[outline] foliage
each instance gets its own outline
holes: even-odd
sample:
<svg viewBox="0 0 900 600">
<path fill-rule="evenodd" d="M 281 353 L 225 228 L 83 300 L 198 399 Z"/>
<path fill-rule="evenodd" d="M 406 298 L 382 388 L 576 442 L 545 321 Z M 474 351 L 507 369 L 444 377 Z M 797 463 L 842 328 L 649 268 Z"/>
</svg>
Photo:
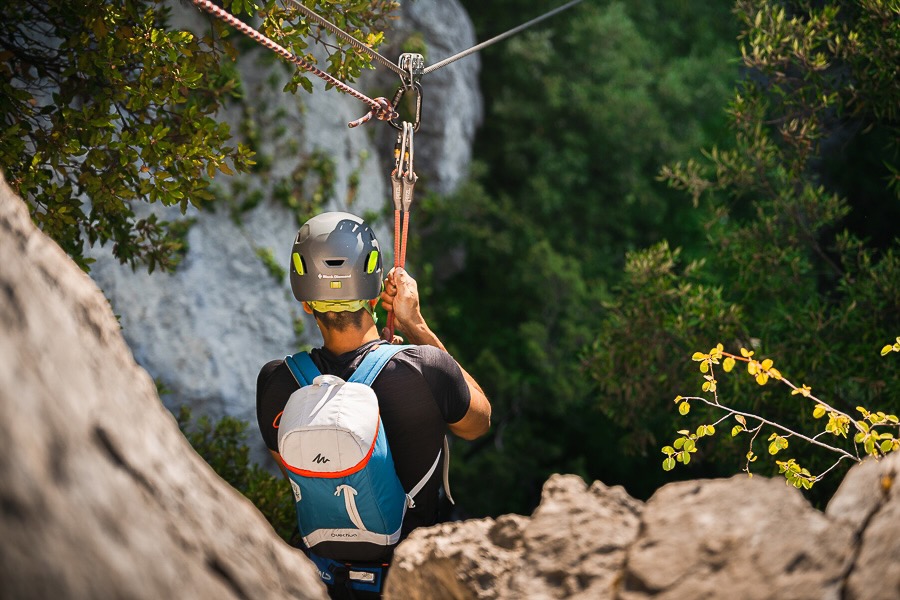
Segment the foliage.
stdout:
<svg viewBox="0 0 900 600">
<path fill-rule="evenodd" d="M 690 156 L 693 147 L 708 141 L 724 120 L 719 111 L 736 72 L 728 62 L 731 17 L 726 9 L 696 9 L 688 3 L 646 2 L 639 7 L 619 2 L 585 3 L 482 53 L 486 122 L 477 136 L 471 182 L 452 197 L 422 199 L 412 226 L 430 234 L 409 256 L 423 257 L 420 278 L 424 310 L 453 352 L 484 386 L 494 408 L 492 437 L 465 447 L 454 462 L 454 482 L 472 513 L 527 512 L 539 496 L 541 486 L 551 472 L 566 471 L 615 482 L 644 480 L 644 474 L 622 460 L 618 449 L 632 433 L 614 426 L 608 414 L 596 408 L 596 391 L 578 356 L 593 342 L 602 320 L 595 307 L 609 301 L 627 250 L 655 243 L 668 231 L 677 240 L 697 239 L 697 219 L 690 207 L 672 201 L 678 196 L 655 179 L 661 161 Z M 559 3 L 507 0 L 469 6 L 482 39 L 515 25 Z M 488 471 L 497 485 L 482 485 Z"/>
<path fill-rule="evenodd" d="M 688 430 L 679 430 L 673 445 L 661 448 L 664 455 L 663 469 L 668 471 L 674 468 L 677 462 L 688 465 L 692 454 L 697 451 L 697 439 L 715 434 L 716 426 L 733 417 L 736 423 L 731 430 L 731 436 L 750 435 L 744 471 L 752 476 L 750 464 L 759 459 L 752 446 L 764 430 L 772 430 L 766 440 L 768 454 L 774 456 L 789 447 L 789 438 L 796 438 L 838 455 L 837 459 L 822 473 L 814 475 L 792 458 L 776 461 L 779 471 L 791 486 L 808 489 L 844 460 L 859 462 L 867 456 L 878 458 L 890 452 L 900 450 L 900 438 L 894 432 L 900 430 L 900 421 L 897 416 L 880 411 L 872 412 L 861 406 L 856 407 L 862 418 L 856 419 L 813 395 L 810 386 L 803 384 L 798 387 L 782 375 L 771 359 L 756 360 L 753 351 L 741 347 L 739 356 L 725 351 L 721 343 L 706 353 L 696 351 L 691 359 L 698 362 L 704 380 L 701 391 L 712 394 L 712 399 L 703 396 L 675 397 L 679 412 L 683 417 L 690 412 L 690 400 L 699 401 L 727 413 L 712 424 L 700 424 L 694 433 Z M 761 416 L 732 408 L 721 403 L 717 388 L 716 369 L 718 364 L 726 374 L 734 368 L 737 360 L 746 363 L 748 373 L 758 385 L 765 386 L 770 380 L 779 381 L 791 389 L 791 395 L 810 401 L 812 418 L 819 420 L 827 416 L 822 432 L 810 437 Z M 846 450 L 840 442 L 847 440 L 852 426 L 854 431 L 851 450 Z M 834 440 L 824 443 L 820 438 L 827 434 L 833 436 Z M 888 344 L 882 352 L 883 357 L 894 347 Z M 899 337 L 896 346 L 900 347 Z"/>
<path fill-rule="evenodd" d="M 282 478 L 272 475 L 249 460 L 249 450 L 246 444 L 248 423 L 232 417 L 224 417 L 214 424 L 206 415 L 192 421 L 191 410 L 183 405 L 177 415 L 178 425 L 194 449 L 213 469 L 218 475 L 252 502 L 264 515 L 278 534 L 286 541 L 290 540 L 296 525 L 293 496 L 290 488 Z"/>
<path fill-rule="evenodd" d="M 86 270 L 90 262 L 82 246 L 111 243 L 114 256 L 133 267 L 172 269 L 182 246 L 170 223 L 139 207 L 142 202 L 179 206 L 182 212 L 213 200 L 209 187 L 212 176 L 250 170 L 253 152 L 241 143 L 233 144 L 228 124 L 215 120 L 217 110 L 243 93 L 233 62 L 237 52 L 226 25 L 214 20 L 203 34 L 177 30 L 169 26 L 170 9 L 160 0 L 118 0 L 77 4 L 55 0 L 40 3 L 10 0 L 0 6 L 0 160 L 9 183 L 29 204 L 34 221 Z M 377 29 L 397 3 L 387 0 L 349 0 L 340 5 L 325 3 L 316 10 L 374 47 L 383 40 Z M 236 14 L 260 13 L 265 33 L 298 52 L 307 50 L 308 39 L 317 39 L 320 33 L 271 0 L 259 6 L 247 0 L 225 1 Z M 327 71 L 350 81 L 369 65 L 369 56 L 330 46 Z M 307 76 L 297 73 L 286 86 L 289 91 L 313 88 Z"/>
<path fill-rule="evenodd" d="M 728 299 L 742 307 L 744 335 L 732 338 L 744 344 L 755 339 L 754 351 L 764 344 L 767 353 L 793 358 L 790 366 L 804 380 L 815 381 L 835 399 L 841 415 L 851 412 L 853 406 L 877 404 L 890 411 L 897 411 L 900 380 L 885 376 L 867 357 L 883 332 L 900 328 L 900 264 L 894 223 L 897 217 L 898 123 L 895 107 L 900 105 L 900 88 L 896 83 L 900 46 L 900 7 L 882 2 L 863 2 L 856 6 L 822 3 L 737 2 L 737 13 L 744 25 L 742 56 L 750 73 L 730 106 L 735 145 L 730 150 L 711 149 L 706 164 L 690 163 L 663 170 L 669 183 L 690 193 L 696 204 L 712 216 L 706 224 L 711 247 L 707 277 L 723 282 Z M 747 408 L 766 408 L 771 420 L 796 429 L 811 426 L 810 415 L 798 416 L 772 393 L 763 393 Z M 852 155 L 873 144 L 880 160 L 855 163 Z M 822 458 L 806 448 L 799 458 L 813 469 L 826 468 Z M 833 486 L 817 498 L 822 501 Z"/>
</svg>

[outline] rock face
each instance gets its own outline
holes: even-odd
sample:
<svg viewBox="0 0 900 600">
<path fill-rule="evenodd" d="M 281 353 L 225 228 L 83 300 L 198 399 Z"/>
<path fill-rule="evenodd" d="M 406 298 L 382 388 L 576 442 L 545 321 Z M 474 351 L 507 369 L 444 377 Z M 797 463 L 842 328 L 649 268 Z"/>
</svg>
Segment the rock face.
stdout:
<svg viewBox="0 0 900 600">
<path fill-rule="evenodd" d="M 635 600 L 679 598 L 826 599 L 900 598 L 900 454 L 875 462 L 866 462 L 852 469 L 824 513 L 812 508 L 798 491 L 777 480 L 737 476 L 730 479 L 683 482 L 663 486 L 644 506 L 617 488 L 607 488 L 597 481 L 589 488 L 575 476 L 553 476 L 545 485 L 541 504 L 530 518 L 515 515 L 443 525 L 414 532 L 398 549 L 388 581 L 386 598 L 567 598 Z"/>
<path fill-rule="evenodd" d="M 295 216 L 278 199 L 292 194 L 303 202 L 320 203 L 314 210 L 347 210 L 363 216 L 379 216 L 374 225 L 390 265 L 392 225 L 384 215 L 389 202 L 388 167 L 383 159 L 392 155 L 394 130 L 379 121 L 351 130 L 346 123 L 366 113 L 365 103 L 328 89 L 314 77 L 315 93 L 292 95 L 281 91 L 288 76 L 283 64 L 260 67 L 259 56 L 266 51 L 253 49 L 243 54 L 239 66 L 245 99 L 229 107 L 224 116 L 239 137 L 255 139 L 258 162 L 266 167 L 250 175 L 217 178 L 218 196 L 214 212 L 190 210 L 189 216 L 198 218 L 186 237 L 190 251 L 174 274 L 134 272 L 118 263 L 104 249 L 94 249 L 91 275 L 110 300 L 137 361 L 172 394 L 163 397 L 170 408 L 185 403 L 213 417 L 229 414 L 255 423 L 255 382 L 262 364 L 321 341 L 312 319 L 306 316 L 292 297 L 286 277 L 273 275 L 256 253 L 270 251 L 277 265 L 288 266 L 290 246 L 298 227 Z M 442 192 L 454 189 L 465 175 L 476 127 L 481 119 L 481 100 L 477 89 L 478 57 L 471 57 L 430 74 L 425 82 L 424 122 L 416 138 L 416 169 L 421 177 L 417 192 L 428 188 Z M 396 61 L 402 41 L 414 33 L 421 34 L 428 48 L 428 62 L 436 61 L 474 44 L 472 24 L 457 0 L 423 0 L 405 3 L 388 37 L 392 44 L 383 53 Z M 368 74 L 354 86 L 367 93 L 391 94 L 400 80 L 381 66 L 379 75 Z M 180 27 L 202 27 L 205 17 L 192 6 L 171 3 Z M 177 209 L 165 213 L 171 220 L 180 217 Z M 260 443 L 256 458 L 268 457 Z"/>
<path fill-rule="evenodd" d="M 638 535 L 642 506 L 619 487 L 610 488 L 597 481 L 589 489 L 579 477 L 553 476 L 544 486 L 541 504 L 530 519 L 511 514 L 499 518 L 443 524 L 433 528 L 415 531 L 398 549 L 388 581 L 387 598 L 603 598 L 613 587 L 626 558 L 626 551 Z"/>
<path fill-rule="evenodd" d="M 311 562 L 281 542 L 256 508 L 215 475 L 187 443 L 169 412 L 160 403 L 152 380 L 134 361 L 107 301 L 93 282 L 51 241 L 34 228 L 23 203 L 13 196 L 0 175 L 0 393 L 0 437 L 4 444 L 0 465 L 0 597 L 17 599 L 70 598 L 326 598 Z"/>
</svg>

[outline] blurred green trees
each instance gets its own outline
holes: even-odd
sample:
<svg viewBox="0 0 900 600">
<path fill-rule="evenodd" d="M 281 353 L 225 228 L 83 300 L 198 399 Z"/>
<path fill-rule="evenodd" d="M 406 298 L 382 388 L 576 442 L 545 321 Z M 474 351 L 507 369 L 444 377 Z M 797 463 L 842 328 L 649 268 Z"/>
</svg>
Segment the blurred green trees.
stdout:
<svg viewBox="0 0 900 600">
<path fill-rule="evenodd" d="M 703 249 L 701 219 L 688 202 L 656 179 L 662 163 L 698 156 L 699 148 L 714 141 L 726 122 L 722 110 L 737 74 L 733 41 L 737 30 L 728 8 L 699 10 L 690 3 L 651 2 L 633 3 L 606 2 L 583 4 L 484 53 L 481 62 L 487 120 L 476 141 L 476 166 L 472 182 L 452 198 L 432 201 L 416 220 L 435 234 L 424 241 L 425 262 L 431 265 L 431 298 L 424 304 L 439 327 L 449 332 L 450 345 L 484 385 L 495 407 L 492 438 L 458 453 L 454 474 L 468 506 L 477 512 L 525 511 L 535 502 L 542 483 L 552 471 L 574 472 L 612 482 L 629 480 L 633 493 L 651 491 L 660 478 L 623 453 L 641 451 L 648 437 L 643 428 L 624 428 L 604 406 L 587 369 L 590 348 L 610 314 L 600 309 L 616 300 L 626 251 L 645 247 L 667 237 L 694 256 Z M 469 7 L 484 38 L 552 5 L 508 1 Z M 634 393 L 667 385 L 655 368 L 620 383 Z M 601 339 L 597 343 L 618 355 L 631 351 L 617 339 Z M 498 486 L 479 485 L 487 471 Z M 622 359 L 640 361 L 640 353 Z"/>
<path fill-rule="evenodd" d="M 475 153 L 480 162 L 469 186 L 452 199 L 430 203 L 428 228 L 437 230 L 423 250 L 432 262 L 428 306 L 440 328 L 451 331 L 454 349 L 484 385 L 496 408 L 492 439 L 467 447 L 455 466 L 469 509 L 479 514 L 529 510 L 546 475 L 561 470 L 624 485 L 635 495 L 646 496 L 669 479 L 661 473 L 659 448 L 681 427 L 673 397 L 701 390 L 691 355 L 720 341 L 755 349 L 758 357 L 773 355 L 787 372 L 848 412 L 861 403 L 873 409 L 896 410 L 900 381 L 878 358 L 879 349 L 900 330 L 900 276 L 895 238 L 899 221 L 897 131 L 900 8 L 873 0 L 846 6 L 841 3 L 743 1 L 713 9 L 686 2 L 597 3 L 578 7 L 543 28 L 483 54 L 482 78 L 488 111 Z M 777 419 L 798 427 L 806 419 L 789 397 L 750 383 L 729 382 L 719 393 L 742 406 L 771 409 Z M 746 447 L 707 444 L 680 477 L 736 473 Z M 478 26 L 499 29 L 541 8 L 511 0 L 471 10 Z M 478 485 L 488 471 L 499 486 Z M 808 452 L 799 457 L 814 468 L 816 459 Z"/>
</svg>

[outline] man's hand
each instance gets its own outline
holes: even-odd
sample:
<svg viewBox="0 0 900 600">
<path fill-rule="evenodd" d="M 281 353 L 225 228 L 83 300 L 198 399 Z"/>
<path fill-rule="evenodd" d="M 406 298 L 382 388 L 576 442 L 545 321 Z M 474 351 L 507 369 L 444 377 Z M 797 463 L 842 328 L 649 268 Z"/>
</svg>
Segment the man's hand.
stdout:
<svg viewBox="0 0 900 600">
<path fill-rule="evenodd" d="M 395 267 L 388 273 L 381 297 L 382 306 L 385 310 L 394 312 L 394 323 L 396 327 L 410 336 L 414 330 L 421 328 L 425 323 L 420 311 L 419 296 L 416 280 L 401 267 Z"/>
</svg>

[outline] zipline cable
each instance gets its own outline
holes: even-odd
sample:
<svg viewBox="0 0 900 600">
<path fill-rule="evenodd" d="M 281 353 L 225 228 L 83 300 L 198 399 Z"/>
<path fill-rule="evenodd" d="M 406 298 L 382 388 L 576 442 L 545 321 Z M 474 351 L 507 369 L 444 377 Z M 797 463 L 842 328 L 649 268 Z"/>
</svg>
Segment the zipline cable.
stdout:
<svg viewBox="0 0 900 600">
<path fill-rule="evenodd" d="M 550 11 L 525 23 L 487 40 L 457 54 L 447 58 L 425 68 L 423 74 L 425 75 L 451 63 L 461 59 L 484 48 L 509 37 L 527 28 L 582 2 L 584 0 L 572 0 L 566 4 Z"/>
<path fill-rule="evenodd" d="M 405 74 L 399 65 L 391 61 L 331 22 L 328 21 L 307 7 L 298 0 L 287 0 L 307 17 L 350 44 L 355 48 L 367 54 L 379 63 L 393 71 L 403 78 Z"/>
</svg>

